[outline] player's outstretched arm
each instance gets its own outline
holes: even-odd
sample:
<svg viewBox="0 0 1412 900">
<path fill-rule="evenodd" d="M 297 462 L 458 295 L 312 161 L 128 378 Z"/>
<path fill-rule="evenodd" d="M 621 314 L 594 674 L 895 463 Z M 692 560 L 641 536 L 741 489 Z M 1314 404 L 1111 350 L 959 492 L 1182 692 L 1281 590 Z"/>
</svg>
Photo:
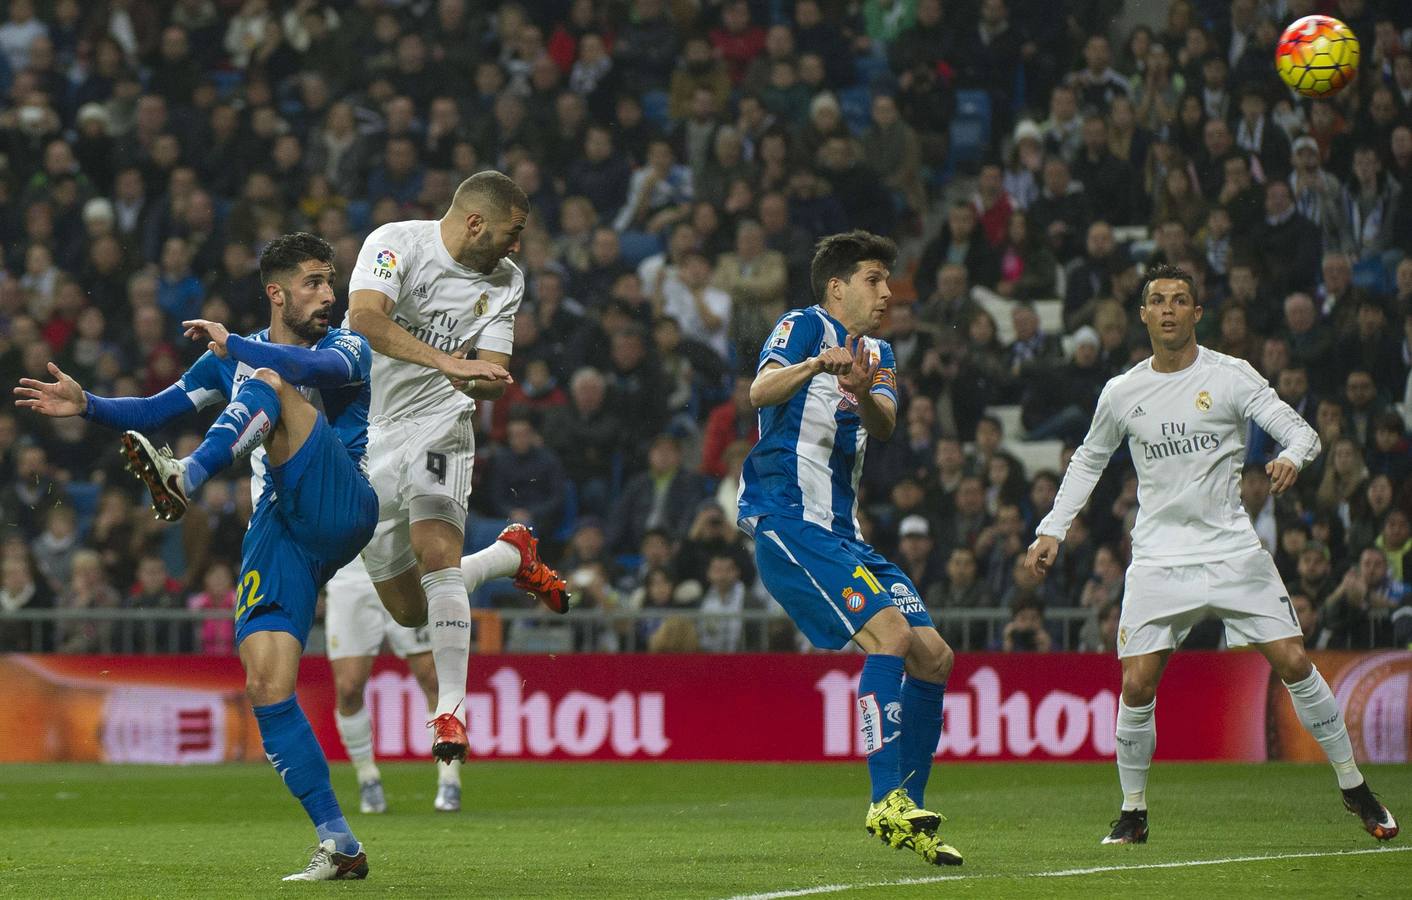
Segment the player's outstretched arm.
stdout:
<svg viewBox="0 0 1412 900">
<path fill-rule="evenodd" d="M 511 381 L 509 373 L 503 366 L 480 359 L 457 358 L 420 341 L 389 317 L 392 302 L 386 295 L 374 290 L 356 290 L 351 292 L 349 303 L 349 322 L 351 329 L 365 335 L 373 350 L 386 356 L 437 370 L 449 378 L 492 382 Z"/>
<path fill-rule="evenodd" d="M 46 382 L 24 377 L 14 390 L 16 406 L 30 409 L 47 416 L 59 418 L 80 415 L 105 426 L 117 429 L 151 430 L 160 428 L 172 420 L 195 409 L 195 405 L 180 382 L 154 395 L 147 397 L 101 398 L 84 391 L 77 381 L 51 361 L 47 367 L 55 382 Z"/>
</svg>

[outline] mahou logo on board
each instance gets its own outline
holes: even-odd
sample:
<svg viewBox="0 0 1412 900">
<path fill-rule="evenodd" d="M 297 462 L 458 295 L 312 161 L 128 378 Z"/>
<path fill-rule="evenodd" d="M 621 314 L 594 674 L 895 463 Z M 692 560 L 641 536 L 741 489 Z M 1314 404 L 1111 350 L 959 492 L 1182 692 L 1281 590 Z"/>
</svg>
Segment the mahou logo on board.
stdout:
<svg viewBox="0 0 1412 900">
<path fill-rule="evenodd" d="M 1085 696 L 1057 689 L 1034 695 L 1020 689 L 1005 694 L 996 669 L 982 666 L 970 675 L 963 690 L 954 682 L 945 697 L 943 729 L 937 753 L 960 758 L 1045 755 L 1058 758 L 1069 757 L 1087 745 L 1092 754 L 1112 757 L 1115 747 L 1114 735 L 1118 697 L 1108 689 L 1096 690 Z M 864 734 L 857 717 L 856 676 L 836 669 L 825 674 L 815 685 L 823 704 L 823 755 L 830 757 L 865 755 Z"/>
<path fill-rule="evenodd" d="M 619 691 L 606 697 L 575 689 L 555 699 L 543 691 L 525 692 L 525 680 L 516 669 L 503 666 L 486 679 L 490 691 L 468 692 L 465 704 L 469 754 L 476 756 L 547 756 L 557 752 L 576 757 L 593 755 L 608 749 L 616 757 L 661 756 L 671 744 L 665 736 L 665 703 L 663 693 Z M 370 679 L 365 697 L 375 723 L 375 751 L 379 756 L 430 755 L 431 738 L 424 694 L 412 676 L 384 670 Z"/>
</svg>

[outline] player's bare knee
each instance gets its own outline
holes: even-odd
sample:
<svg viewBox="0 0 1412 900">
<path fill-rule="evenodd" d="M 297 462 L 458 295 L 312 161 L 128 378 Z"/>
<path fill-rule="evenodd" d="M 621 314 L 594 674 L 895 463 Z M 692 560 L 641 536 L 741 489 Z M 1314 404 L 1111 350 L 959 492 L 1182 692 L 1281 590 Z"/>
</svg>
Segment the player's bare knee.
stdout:
<svg viewBox="0 0 1412 900">
<path fill-rule="evenodd" d="M 925 680 L 932 681 L 939 684 L 944 684 L 949 677 L 954 666 L 955 654 L 949 646 L 943 640 L 931 655 L 931 674 Z"/>
<path fill-rule="evenodd" d="M 1129 707 L 1139 707 L 1148 705 L 1155 699 L 1156 689 L 1156 683 L 1146 678 L 1139 673 L 1124 673 L 1122 685 L 1122 702 Z"/>
<path fill-rule="evenodd" d="M 1282 652 L 1271 654 L 1270 659 L 1271 666 L 1277 676 L 1287 684 L 1293 684 L 1308 678 L 1313 671 L 1313 665 L 1303 647 L 1296 646 L 1289 648 L 1281 648 Z"/>
<path fill-rule="evenodd" d="M 398 625 L 409 628 L 419 628 L 428 624 L 428 613 L 426 603 L 420 605 L 412 604 L 400 604 L 390 605 L 386 607 L 389 613 Z"/>
<path fill-rule="evenodd" d="M 356 714 L 364 707 L 364 685 L 339 685 L 337 692 L 337 703 L 338 711 L 341 715 L 348 716 Z"/>
<path fill-rule="evenodd" d="M 282 378 L 273 369 L 265 368 L 258 368 L 253 372 L 251 377 L 265 383 L 274 389 L 279 392 L 284 388 L 285 384 Z"/>
<path fill-rule="evenodd" d="M 247 672 L 246 681 L 246 695 L 253 707 L 259 707 L 268 705 L 282 701 L 288 695 L 281 696 L 281 685 L 277 683 L 277 679 L 266 673 L 257 671 Z"/>
</svg>

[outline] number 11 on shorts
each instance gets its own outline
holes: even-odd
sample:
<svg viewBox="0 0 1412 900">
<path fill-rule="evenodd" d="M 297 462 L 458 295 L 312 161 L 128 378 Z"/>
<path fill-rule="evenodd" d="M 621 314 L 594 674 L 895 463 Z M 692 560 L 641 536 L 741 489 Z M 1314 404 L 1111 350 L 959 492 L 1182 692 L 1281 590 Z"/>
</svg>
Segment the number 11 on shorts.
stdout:
<svg viewBox="0 0 1412 900">
<path fill-rule="evenodd" d="M 860 579 L 871 592 L 876 595 L 882 593 L 881 585 L 873 574 L 863 566 L 859 564 L 852 573 L 855 578 Z"/>
</svg>

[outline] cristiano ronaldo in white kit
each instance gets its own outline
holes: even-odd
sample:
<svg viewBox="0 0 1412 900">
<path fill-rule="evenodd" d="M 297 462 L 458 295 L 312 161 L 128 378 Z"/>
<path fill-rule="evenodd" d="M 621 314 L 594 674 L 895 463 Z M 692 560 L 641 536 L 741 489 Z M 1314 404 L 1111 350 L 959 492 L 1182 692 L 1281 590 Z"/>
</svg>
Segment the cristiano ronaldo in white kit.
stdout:
<svg viewBox="0 0 1412 900">
<path fill-rule="evenodd" d="M 464 725 L 457 711 L 465 696 L 471 624 L 468 592 L 493 577 L 514 577 L 516 586 L 533 593 L 558 613 L 567 607 L 563 581 L 538 559 L 536 540 L 525 525 L 510 524 L 491 547 L 461 558 L 474 454 L 473 414 L 476 400 L 497 400 L 508 385 L 515 316 L 525 292 L 524 274 L 508 257 L 517 247 L 530 207 L 525 192 L 504 174 L 486 170 L 463 180 L 442 219 L 391 223 L 374 230 L 365 241 L 350 279 L 348 326 L 366 336 L 374 351 L 368 453 L 370 478 L 379 500 L 379 525 L 361 556 L 381 600 L 398 624 L 413 628 L 428 624 L 438 686 L 432 755 L 445 762 L 464 759 L 467 747 Z"/>
<path fill-rule="evenodd" d="M 1113 452 L 1126 439 L 1138 476 L 1138 509 L 1119 623 L 1118 652 L 1122 665 L 1122 693 L 1116 727 L 1116 754 L 1124 802 L 1105 844 L 1146 843 L 1148 831 L 1145 785 L 1155 745 L 1155 694 L 1166 660 L 1196 622 L 1211 613 L 1224 620 L 1228 646 L 1253 645 L 1265 656 L 1288 689 L 1298 717 L 1320 743 L 1336 771 L 1346 805 L 1380 841 L 1394 838 L 1399 828 L 1389 811 L 1373 796 L 1358 769 L 1342 715 L 1328 685 L 1306 655 L 1298 620 L 1270 555 L 1263 549 L 1240 499 L 1239 488 L 1248 424 L 1252 419 L 1286 449 L 1266 466 L 1276 495 L 1294 485 L 1299 470 L 1319 456 L 1318 435 L 1247 362 L 1198 346 L 1194 329 L 1202 314 L 1190 276 L 1175 266 L 1159 265 L 1148 272 L 1139 313 L 1152 341 L 1153 356 L 1108 382 L 1099 398 L 1090 430 L 1071 460 L 1050 513 L 1040 523 L 1026 562 L 1038 575 L 1046 574 L 1075 516 L 1082 510 Z"/>
</svg>

